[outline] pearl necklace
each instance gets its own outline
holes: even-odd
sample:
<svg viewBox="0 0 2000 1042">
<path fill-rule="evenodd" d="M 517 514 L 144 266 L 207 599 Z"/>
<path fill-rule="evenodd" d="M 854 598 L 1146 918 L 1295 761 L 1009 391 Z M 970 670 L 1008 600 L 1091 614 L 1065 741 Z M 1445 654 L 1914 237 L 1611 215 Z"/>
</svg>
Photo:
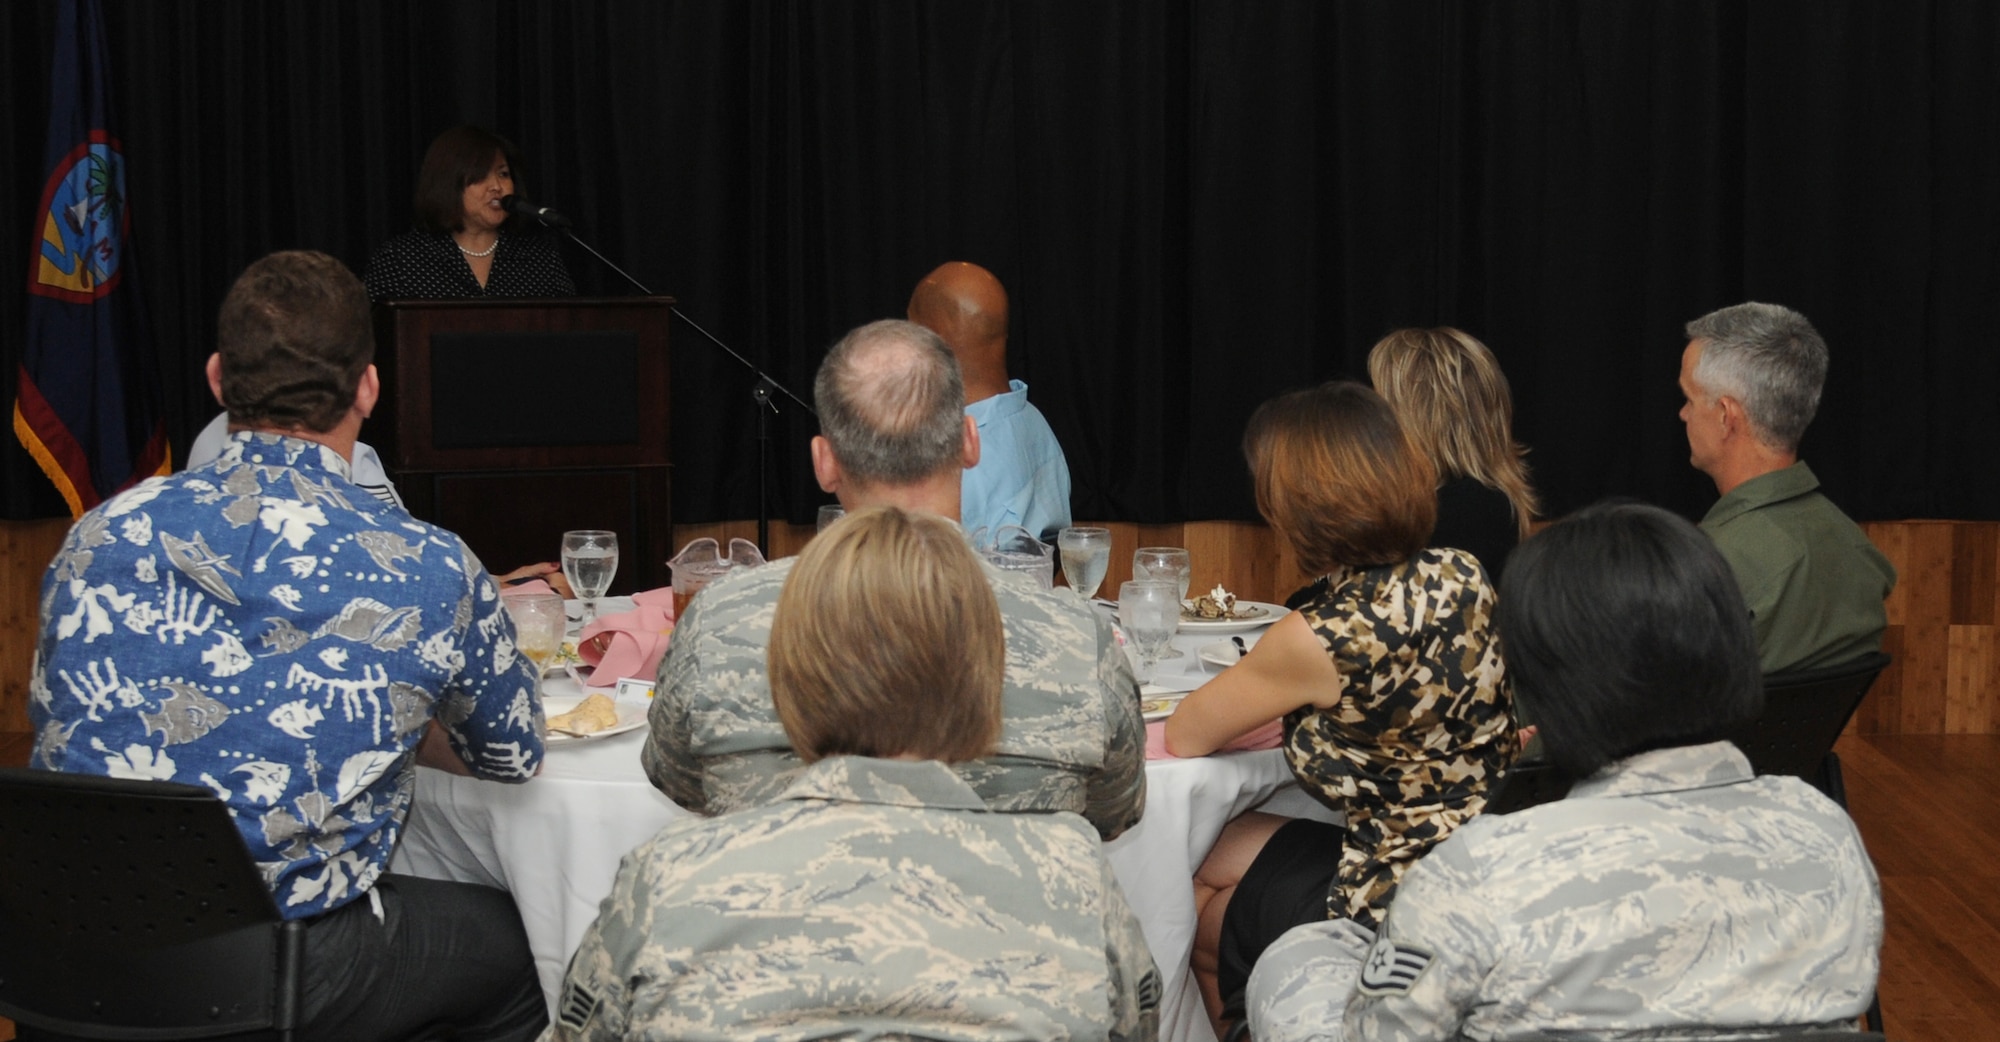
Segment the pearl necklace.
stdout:
<svg viewBox="0 0 2000 1042">
<path fill-rule="evenodd" d="M 500 240 L 496 237 L 495 242 L 483 251 L 473 251 L 466 248 L 461 244 L 454 242 L 463 254 L 469 257 L 482 258 L 492 255 L 497 249 Z"/>
</svg>

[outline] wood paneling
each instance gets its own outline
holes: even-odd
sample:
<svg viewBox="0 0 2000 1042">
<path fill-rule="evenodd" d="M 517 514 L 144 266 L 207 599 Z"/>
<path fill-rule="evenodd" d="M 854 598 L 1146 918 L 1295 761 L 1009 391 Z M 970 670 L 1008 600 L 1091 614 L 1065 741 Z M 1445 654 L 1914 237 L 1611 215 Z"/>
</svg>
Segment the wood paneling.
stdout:
<svg viewBox="0 0 2000 1042">
<path fill-rule="evenodd" d="M 1883 647 L 1896 658 L 1865 700 L 1851 727 L 1851 732 L 1887 734 L 1973 734 L 2000 731 L 2000 615 L 2000 524 L 1985 522 L 1905 521 L 1866 524 L 1864 530 L 1898 570 L 1898 583 L 1887 603 L 1888 628 Z"/>
<path fill-rule="evenodd" d="M 1883 645 L 1896 659 L 1864 702 L 1849 731 L 1866 734 L 1964 734 L 2000 732 L 2000 522 L 1908 521 L 1873 523 L 1863 527 L 1898 569 L 1899 582 L 1887 605 L 1889 625 Z M 1219 582 L 1244 598 L 1278 601 L 1307 581 L 1287 549 L 1261 524 L 1223 521 L 1151 526 L 1111 521 L 1115 552 L 1104 590 L 1114 596 L 1117 584 L 1130 576 L 1131 551 L 1142 545 L 1187 546 L 1194 562 L 1193 588 L 1204 590 Z M 0 522 L 0 699 L 0 731 L 26 729 L 26 686 L 37 623 L 37 594 L 41 575 L 67 529 L 67 521 Z M 673 547 L 701 536 L 756 538 L 753 521 L 674 526 Z M 813 534 L 812 526 L 772 525 L 772 557 L 795 554 Z"/>
<path fill-rule="evenodd" d="M 39 624 L 39 593 L 41 578 L 71 525 L 64 518 L 25 522 L 0 522 L 0 731 L 28 731 L 27 689 Z"/>
</svg>

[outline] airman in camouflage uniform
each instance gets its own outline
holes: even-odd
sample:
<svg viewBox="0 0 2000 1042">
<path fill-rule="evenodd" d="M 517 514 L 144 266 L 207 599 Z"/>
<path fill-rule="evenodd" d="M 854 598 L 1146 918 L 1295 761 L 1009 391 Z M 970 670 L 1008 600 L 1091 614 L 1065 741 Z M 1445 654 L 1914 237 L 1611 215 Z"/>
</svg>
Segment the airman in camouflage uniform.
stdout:
<svg viewBox="0 0 2000 1042">
<path fill-rule="evenodd" d="M 992 809 L 1007 811 L 1070 811 L 1084 815 L 1107 841 L 1139 821 L 1145 801 L 1144 734 L 1135 679 L 1106 619 L 1075 597 L 1042 588 L 989 567 L 985 569 L 999 604 L 1007 639 L 1002 734 L 993 756 L 952 766 Z M 773 708 L 765 660 L 773 612 L 793 559 L 728 574 L 704 590 L 680 621 L 659 670 L 643 764 L 654 785 L 684 808 L 711 815 L 767 803 L 780 796 L 801 769 Z"/>
<path fill-rule="evenodd" d="M 1509 690 L 1492 621 L 1495 595 L 1474 557 L 1462 550 L 1429 549 L 1400 564 L 1335 573 L 1324 592 L 1300 610 L 1343 678 L 1343 695 L 1332 709 L 1306 705 L 1286 716 L 1284 745 L 1288 762 L 1305 790 L 1346 815 L 1346 833 L 1328 906 L 1328 917 L 1351 918 L 1372 929 L 1388 906 L 1399 879 L 1425 852 L 1484 808 L 1489 784 L 1511 760 L 1516 747 Z"/>
<path fill-rule="evenodd" d="M 945 765 L 836 755 L 805 768 L 775 803 L 721 817 L 677 822 L 625 858 L 611 892 L 570 964 L 555 1022 L 545 1040 L 886 1038 L 985 1039 L 1153 1039 L 1157 1033 L 1158 977 L 1141 933 L 1088 824 L 1070 814 L 997 814 Z"/>
<path fill-rule="evenodd" d="M 1412 1040 L 1545 1038 L 1572 1031 L 1595 1038 L 1717 1037 L 1714 1028 L 1849 1023 L 1868 1005 L 1876 983 L 1883 923 L 1878 883 L 1857 831 L 1841 808 L 1797 778 L 1755 777 L 1745 757 L 1727 742 L 1639 753 L 1576 785 L 1566 800 L 1503 816 L 1481 817 L 1458 830 L 1407 873 L 1377 940 L 1349 923 L 1312 924 L 1294 929 L 1265 952 L 1250 981 L 1251 1027 L 1260 1042 L 1312 1039 Z"/>
</svg>

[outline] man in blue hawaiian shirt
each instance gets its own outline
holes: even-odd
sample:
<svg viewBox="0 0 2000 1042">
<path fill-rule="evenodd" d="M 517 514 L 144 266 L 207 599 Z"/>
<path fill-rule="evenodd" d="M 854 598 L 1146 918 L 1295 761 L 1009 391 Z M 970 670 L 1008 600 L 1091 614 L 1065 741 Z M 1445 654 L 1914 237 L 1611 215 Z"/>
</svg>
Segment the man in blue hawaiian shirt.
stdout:
<svg viewBox="0 0 2000 1042">
<path fill-rule="evenodd" d="M 520 654 L 493 580 L 455 535 L 381 502 L 350 481 L 354 438 L 379 394 L 369 302 L 358 278 L 324 253 L 285 251 L 253 263 L 224 301 L 209 376 L 238 431 L 215 462 L 133 487 L 79 518 L 44 578 L 30 706 L 36 768 L 203 785 L 227 804 L 284 917 L 307 921 L 303 1039 L 412 1037 L 422 1028 L 450 1028 L 458 1039 L 533 1039 L 547 1018 L 518 913 L 501 890 L 384 874 L 410 806 L 418 761 L 498 781 L 524 782 L 538 771 L 543 750 L 532 668 Z"/>
</svg>

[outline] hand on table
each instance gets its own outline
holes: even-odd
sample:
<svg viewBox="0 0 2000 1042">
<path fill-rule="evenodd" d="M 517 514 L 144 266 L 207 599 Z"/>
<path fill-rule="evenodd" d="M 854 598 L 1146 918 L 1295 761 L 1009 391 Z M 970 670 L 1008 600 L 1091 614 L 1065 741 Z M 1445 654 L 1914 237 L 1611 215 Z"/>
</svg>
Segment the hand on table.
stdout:
<svg viewBox="0 0 2000 1042">
<path fill-rule="evenodd" d="M 496 581 L 504 585 L 514 582 L 539 578 L 547 582 L 554 591 L 566 598 L 574 598 L 575 594 L 564 575 L 558 562 L 542 562 L 522 566 L 506 573 L 495 576 Z"/>
</svg>

